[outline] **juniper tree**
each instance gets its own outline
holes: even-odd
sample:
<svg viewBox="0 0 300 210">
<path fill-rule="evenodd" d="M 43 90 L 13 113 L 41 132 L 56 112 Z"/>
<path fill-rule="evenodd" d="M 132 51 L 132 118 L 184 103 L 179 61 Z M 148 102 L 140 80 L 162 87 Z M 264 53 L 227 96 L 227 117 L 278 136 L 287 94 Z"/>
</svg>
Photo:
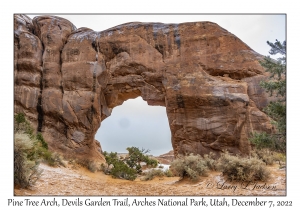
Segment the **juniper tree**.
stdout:
<svg viewBox="0 0 300 210">
<path fill-rule="evenodd" d="M 277 96 L 283 97 L 278 101 L 285 101 L 286 91 L 286 42 L 280 43 L 277 39 L 274 44 L 268 41 L 267 42 L 270 47 L 271 45 L 271 50 L 268 52 L 272 55 L 281 54 L 283 57 L 278 58 L 277 61 L 273 59 L 269 56 L 265 57 L 263 61 L 260 61 L 260 64 L 265 68 L 267 72 L 271 73 L 270 78 L 270 80 L 261 82 L 261 86 L 266 89 L 266 91 L 270 93 L 271 97 L 275 91 Z"/>
<path fill-rule="evenodd" d="M 122 178 L 130 180 L 134 180 L 137 176 L 137 174 L 141 174 L 142 170 L 141 162 L 145 162 L 147 166 L 154 167 L 158 165 L 158 161 L 152 158 L 145 154 L 149 152 L 149 150 L 141 149 L 140 149 L 136 147 L 129 147 L 127 148 L 128 154 L 128 156 L 124 158 L 120 159 L 115 151 L 115 153 L 112 152 L 110 153 L 105 152 L 103 153 L 105 157 L 106 161 L 106 165 L 104 164 L 101 165 L 102 169 L 106 174 L 110 174 L 117 178 Z"/>
<path fill-rule="evenodd" d="M 264 110 L 268 116 L 272 118 L 275 125 L 277 129 L 277 133 L 273 135 L 274 138 L 280 150 L 285 150 L 286 138 L 286 41 L 281 42 L 276 39 L 276 42 L 274 43 L 267 41 L 267 43 L 272 49 L 268 52 L 272 55 L 279 54 L 283 56 L 276 59 L 278 60 L 271 59 L 270 56 L 266 56 L 260 63 L 270 75 L 269 79 L 266 81 L 262 81 L 260 85 L 268 92 L 269 92 L 271 96 L 275 93 L 277 97 L 276 101 L 270 103 Z"/>
</svg>

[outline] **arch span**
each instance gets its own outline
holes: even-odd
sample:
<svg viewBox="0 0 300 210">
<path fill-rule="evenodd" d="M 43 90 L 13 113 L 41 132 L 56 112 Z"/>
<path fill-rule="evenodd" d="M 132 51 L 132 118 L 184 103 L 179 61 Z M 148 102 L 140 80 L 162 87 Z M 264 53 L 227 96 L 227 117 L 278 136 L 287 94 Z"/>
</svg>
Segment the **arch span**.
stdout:
<svg viewBox="0 0 300 210">
<path fill-rule="evenodd" d="M 166 107 L 171 133 L 171 139 L 175 155 L 188 153 L 201 154 L 212 152 L 218 153 L 225 149 L 233 153 L 249 153 L 250 145 L 247 139 L 252 131 L 264 131 L 271 132 L 272 127 L 267 116 L 259 110 L 268 100 L 264 92 L 258 88 L 258 82 L 266 76 L 258 61 L 262 57 L 231 33 L 211 22 L 202 22 L 175 24 L 149 23 L 128 23 L 100 32 L 85 28 L 77 29 L 70 21 L 54 16 L 43 16 L 35 17 L 32 24 L 30 18 L 20 15 L 15 15 L 15 94 L 15 110 L 25 112 L 43 133 L 51 148 L 71 155 L 95 158 L 101 158 L 100 146 L 94 138 L 102 120 L 110 116 L 111 110 L 128 99 L 140 96 L 150 105 L 160 105 Z M 27 76 L 33 72 L 40 75 L 40 81 Z"/>
</svg>

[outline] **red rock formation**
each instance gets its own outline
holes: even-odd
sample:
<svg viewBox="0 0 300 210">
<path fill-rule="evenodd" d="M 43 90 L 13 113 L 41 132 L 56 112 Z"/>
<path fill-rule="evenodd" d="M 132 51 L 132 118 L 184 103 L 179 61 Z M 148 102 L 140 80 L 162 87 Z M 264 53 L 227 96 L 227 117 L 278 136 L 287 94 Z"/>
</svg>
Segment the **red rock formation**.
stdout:
<svg viewBox="0 0 300 210">
<path fill-rule="evenodd" d="M 42 68 L 42 57 L 43 49 L 42 44 L 39 38 L 33 34 L 33 29 L 32 20 L 28 17 L 24 15 L 15 15 L 14 20 L 14 88 L 14 108 L 16 113 L 24 112 L 29 119 L 34 125 L 36 128 L 38 125 L 38 118 L 42 117 L 38 114 L 38 110 L 41 110 L 41 90 Z"/>
<path fill-rule="evenodd" d="M 128 99 L 140 96 L 151 105 L 166 106 L 172 137 L 172 143 L 175 155 L 191 153 L 204 154 L 211 152 L 218 153 L 225 149 L 233 153 L 246 153 L 250 152 L 249 134 L 254 131 L 262 131 L 271 132 L 272 127 L 268 118 L 260 109 L 264 107 L 269 99 L 258 85 L 259 81 L 265 77 L 265 73 L 258 61 L 263 57 L 255 52 L 234 35 L 214 23 L 204 22 L 173 24 L 151 23 L 128 23 L 100 32 L 85 28 L 75 29 L 74 25 L 67 20 L 52 16 L 33 18 L 33 26 L 28 16 L 16 15 L 15 20 L 23 24 L 15 24 L 15 42 L 21 43 L 20 47 L 15 49 L 15 59 L 18 64 L 21 52 L 30 49 L 25 45 L 30 45 L 32 39 L 21 39 L 19 34 L 21 29 L 43 47 L 36 56 L 32 60 L 38 68 L 40 74 L 42 65 L 42 86 L 36 85 L 32 97 L 39 98 L 41 92 L 41 109 L 37 109 L 38 99 L 31 107 L 22 93 L 15 91 L 16 111 L 23 111 L 29 116 L 41 119 L 38 127 L 43 133 L 51 148 L 70 154 L 81 156 L 101 157 L 99 153 L 100 147 L 95 143 L 94 136 L 101 124 L 101 121 L 110 115 L 112 109 Z M 15 67 L 15 79 L 33 70 L 29 67 L 23 74 L 21 70 L 27 66 L 24 62 Z M 20 86 L 16 79 L 15 88 Z"/>
</svg>

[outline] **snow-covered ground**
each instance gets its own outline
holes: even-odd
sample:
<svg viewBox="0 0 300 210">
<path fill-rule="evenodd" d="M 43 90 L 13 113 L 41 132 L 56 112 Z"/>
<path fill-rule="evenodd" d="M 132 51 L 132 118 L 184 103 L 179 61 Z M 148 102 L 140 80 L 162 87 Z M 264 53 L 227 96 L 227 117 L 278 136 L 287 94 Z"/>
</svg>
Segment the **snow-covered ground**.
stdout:
<svg viewBox="0 0 300 210">
<path fill-rule="evenodd" d="M 167 171 L 169 169 L 170 165 L 164 164 L 158 164 L 159 165 L 155 168 L 152 168 L 143 170 L 143 172 L 145 172 L 155 169 L 159 169 L 163 171 Z"/>
</svg>

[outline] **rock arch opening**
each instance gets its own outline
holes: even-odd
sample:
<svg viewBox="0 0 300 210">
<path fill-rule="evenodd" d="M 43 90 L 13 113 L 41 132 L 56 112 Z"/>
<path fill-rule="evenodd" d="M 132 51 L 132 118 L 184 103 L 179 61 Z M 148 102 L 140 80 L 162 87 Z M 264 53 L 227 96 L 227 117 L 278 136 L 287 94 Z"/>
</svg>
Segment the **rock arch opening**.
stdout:
<svg viewBox="0 0 300 210">
<path fill-rule="evenodd" d="M 138 98 L 126 100 L 122 105 L 115 107 L 112 111 L 111 116 L 102 121 L 101 125 L 96 134 L 95 139 L 99 141 L 103 151 L 123 153 L 127 152 L 125 148 L 133 146 L 150 150 L 150 154 L 154 155 L 158 155 L 166 153 L 172 150 L 171 139 L 171 135 L 166 110 L 166 108 L 162 106 L 150 106 L 140 97 L 136 97 Z"/>
</svg>

